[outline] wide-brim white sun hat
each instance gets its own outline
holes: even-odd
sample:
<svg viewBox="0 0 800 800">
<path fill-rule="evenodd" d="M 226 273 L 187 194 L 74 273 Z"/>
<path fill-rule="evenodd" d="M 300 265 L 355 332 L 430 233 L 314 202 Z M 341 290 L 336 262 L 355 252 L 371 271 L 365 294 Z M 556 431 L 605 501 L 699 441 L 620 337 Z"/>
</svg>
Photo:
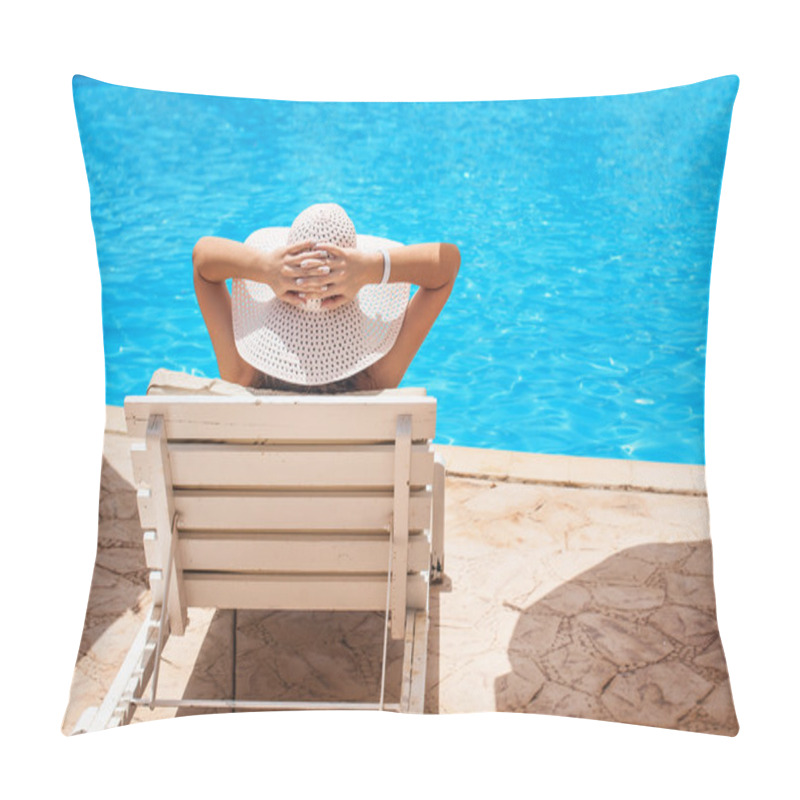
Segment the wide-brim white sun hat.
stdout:
<svg viewBox="0 0 800 800">
<path fill-rule="evenodd" d="M 368 284 L 361 289 L 354 300 L 334 309 L 321 309 L 318 302 L 299 307 L 280 300 L 267 284 L 244 279 L 233 279 L 232 284 L 232 305 L 234 336 L 237 349 L 242 358 L 261 372 L 287 382 L 307 386 L 332 383 L 351 376 L 369 367 L 390 351 L 401 329 L 410 294 L 410 283 Z M 322 204 L 309 207 L 298 216 L 291 228 L 271 227 L 257 230 L 248 237 L 245 244 L 259 250 L 270 251 L 305 241 L 331 243 L 341 247 L 372 251 L 400 246 L 399 242 L 380 237 L 356 234 L 355 228 L 344 210 L 336 204 Z"/>
</svg>

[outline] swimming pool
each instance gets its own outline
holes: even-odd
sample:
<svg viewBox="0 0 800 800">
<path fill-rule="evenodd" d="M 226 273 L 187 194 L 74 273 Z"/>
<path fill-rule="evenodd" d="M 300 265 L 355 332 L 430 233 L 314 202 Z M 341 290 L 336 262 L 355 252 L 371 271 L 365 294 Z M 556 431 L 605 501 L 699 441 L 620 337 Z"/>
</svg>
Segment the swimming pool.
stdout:
<svg viewBox="0 0 800 800">
<path fill-rule="evenodd" d="M 92 195 L 92 210 L 102 281 L 107 403 L 121 404 L 125 395 L 143 392 L 154 369 L 162 367 L 215 377 L 215 358 L 192 291 L 191 251 L 200 235 L 217 235 L 243 240 L 254 228 L 289 224 L 300 210 L 317 201 L 343 204 L 359 231 L 408 242 L 449 241 L 459 245 L 463 264 L 453 295 L 402 384 L 424 386 L 440 401 L 437 441 L 467 446 L 602 457 L 703 464 L 703 404 L 708 293 L 720 174 L 696 168 L 714 158 L 727 136 L 726 119 L 705 139 L 687 137 L 686 118 L 720 99 L 707 83 L 643 95 L 574 100 L 436 103 L 300 103 L 205 97 L 129 89 L 75 77 L 76 105 Z"/>
</svg>

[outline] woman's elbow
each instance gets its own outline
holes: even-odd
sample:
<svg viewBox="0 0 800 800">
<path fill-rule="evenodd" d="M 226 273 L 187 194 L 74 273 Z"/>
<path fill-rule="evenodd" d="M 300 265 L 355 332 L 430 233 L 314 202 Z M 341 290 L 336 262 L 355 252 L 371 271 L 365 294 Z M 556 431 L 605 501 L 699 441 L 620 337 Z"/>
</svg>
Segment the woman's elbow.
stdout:
<svg viewBox="0 0 800 800">
<path fill-rule="evenodd" d="M 447 271 L 449 284 L 454 282 L 459 270 L 461 260 L 460 251 L 456 245 L 448 243 L 442 243 L 440 247 L 440 256 L 443 264 Z"/>
<path fill-rule="evenodd" d="M 206 260 L 208 248 L 209 237 L 203 236 L 195 243 L 192 253 L 192 261 L 194 272 L 197 274 L 201 274 L 202 267 Z"/>
</svg>

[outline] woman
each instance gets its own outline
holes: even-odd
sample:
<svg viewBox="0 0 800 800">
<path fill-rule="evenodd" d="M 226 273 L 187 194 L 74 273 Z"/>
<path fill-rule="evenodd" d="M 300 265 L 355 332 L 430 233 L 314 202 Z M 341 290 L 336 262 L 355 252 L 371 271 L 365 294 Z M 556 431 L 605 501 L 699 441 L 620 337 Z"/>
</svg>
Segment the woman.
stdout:
<svg viewBox="0 0 800 800">
<path fill-rule="evenodd" d="M 216 237 L 201 237 L 193 251 L 195 293 L 216 353 L 220 377 L 245 386 L 320 392 L 385 389 L 397 386 L 451 293 L 460 263 L 460 253 L 453 244 L 437 243 L 404 246 L 378 237 L 357 236 L 351 220 L 339 205 L 313 205 L 298 216 L 291 229 L 269 228 L 254 232 L 244 244 Z M 410 283 L 419 287 L 409 303 Z M 232 295 L 228 292 L 225 280 L 232 279 Z"/>
</svg>

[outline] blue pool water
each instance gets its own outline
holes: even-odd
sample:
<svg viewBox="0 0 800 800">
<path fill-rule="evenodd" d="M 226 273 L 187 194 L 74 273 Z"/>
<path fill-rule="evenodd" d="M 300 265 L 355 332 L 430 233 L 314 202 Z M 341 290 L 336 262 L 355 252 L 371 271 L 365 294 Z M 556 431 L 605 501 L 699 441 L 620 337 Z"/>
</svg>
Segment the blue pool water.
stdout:
<svg viewBox="0 0 800 800">
<path fill-rule="evenodd" d="M 218 375 L 213 352 L 192 291 L 191 251 L 200 235 L 216 235 L 242 240 L 257 227 L 288 224 L 307 204 L 338 201 L 350 213 L 357 230 L 406 242 L 449 241 L 459 245 L 463 264 L 453 295 L 402 384 L 426 386 L 439 400 L 438 442 L 546 453 L 703 464 L 703 403 L 709 278 L 719 192 L 732 103 L 739 82 L 733 77 L 639 95 L 541 101 L 432 103 L 302 103 L 206 97 L 129 89 L 75 77 L 75 102 L 89 182 L 102 285 L 107 402 L 121 405 L 126 394 L 143 393 L 153 371 L 160 366 L 206 376 Z"/>
</svg>

